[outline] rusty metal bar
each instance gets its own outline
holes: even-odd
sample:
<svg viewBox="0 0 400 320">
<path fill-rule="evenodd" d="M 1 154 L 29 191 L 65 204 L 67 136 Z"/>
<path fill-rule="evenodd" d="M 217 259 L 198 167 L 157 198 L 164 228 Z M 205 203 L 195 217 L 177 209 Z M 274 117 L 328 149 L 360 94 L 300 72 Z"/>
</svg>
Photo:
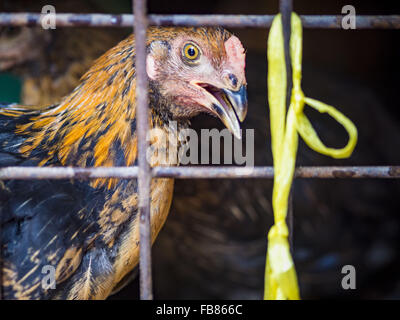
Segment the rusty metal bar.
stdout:
<svg viewBox="0 0 400 320">
<path fill-rule="evenodd" d="M 291 25 L 291 16 L 293 9 L 293 4 L 292 0 L 280 0 L 280 10 L 282 18 L 283 35 L 284 41 L 284 47 L 285 57 L 287 80 L 287 96 L 286 103 L 288 109 L 290 103 L 292 87 L 292 72 L 290 52 L 290 47 Z"/>
<path fill-rule="evenodd" d="M 135 16 L 134 22 L 136 66 L 136 91 L 137 113 L 138 158 L 138 189 L 139 201 L 138 208 L 140 220 L 139 226 L 140 240 L 140 258 L 139 262 L 140 278 L 140 298 L 143 300 L 153 300 L 152 285 L 151 250 L 150 204 L 150 195 L 151 173 L 150 166 L 146 158 L 148 146 L 148 142 L 146 138 L 149 131 L 148 89 L 148 82 L 146 70 L 146 36 L 148 23 L 147 20 L 147 0 L 133 0 L 133 8 Z"/>
<path fill-rule="evenodd" d="M 185 26 L 214 26 L 237 27 L 248 27 L 269 28 L 275 15 L 192 15 L 182 14 L 180 15 L 148 15 L 148 23 L 151 25 L 164 26 L 168 25 Z M 131 27 L 134 23 L 134 16 L 131 14 L 97 14 L 57 13 L 56 18 L 56 27 Z M 400 29 L 400 15 L 360 15 L 356 17 L 357 29 Z M 303 28 L 341 29 L 343 16 L 341 15 L 302 15 Z M 37 13 L 0 13 L 0 26 L 41 26 L 41 14 Z"/>
<path fill-rule="evenodd" d="M 290 102 L 291 98 L 292 86 L 292 71 L 290 49 L 291 25 L 291 17 L 293 9 L 293 0 L 280 0 L 279 3 L 282 20 L 283 33 L 286 70 L 287 90 L 286 101 L 287 109 L 289 109 Z M 289 231 L 289 242 L 292 251 L 293 249 L 293 200 L 294 180 L 293 180 L 288 200 L 287 223 Z"/>
<path fill-rule="evenodd" d="M 138 178 L 140 168 L 136 167 L 106 167 L 84 168 L 62 167 L 5 167 L 0 169 L 0 180 L 7 180 L 14 179 L 19 180 L 42 179 L 85 179 L 108 178 L 133 179 Z M 224 166 L 213 167 L 201 166 L 189 166 L 185 167 L 155 167 L 151 169 L 151 177 L 158 177 L 184 179 L 209 179 L 230 178 L 234 179 L 243 178 L 255 178 L 272 179 L 274 175 L 274 171 L 272 166 L 257 167 L 246 167 Z M 297 167 L 295 173 L 295 178 L 310 178 L 329 179 L 352 178 L 356 179 L 369 178 L 397 179 L 400 178 L 400 166 L 312 166 L 308 167 Z"/>
</svg>

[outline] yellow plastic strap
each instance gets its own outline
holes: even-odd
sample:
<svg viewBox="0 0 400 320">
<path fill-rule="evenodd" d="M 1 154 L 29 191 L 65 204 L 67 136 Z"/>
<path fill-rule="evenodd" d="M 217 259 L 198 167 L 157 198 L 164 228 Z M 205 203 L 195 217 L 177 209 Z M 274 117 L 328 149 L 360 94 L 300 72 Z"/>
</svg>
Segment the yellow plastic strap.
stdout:
<svg viewBox="0 0 400 320">
<path fill-rule="evenodd" d="M 354 149 L 357 141 L 357 129 L 349 119 L 333 107 L 313 99 L 305 97 L 301 89 L 302 37 L 301 19 L 293 12 L 291 22 L 291 29 L 290 49 L 293 73 L 293 87 L 290 104 L 286 118 L 286 92 L 287 88 L 282 23 L 280 13 L 275 17 L 271 27 L 268 42 L 268 96 L 270 111 L 271 133 L 271 141 L 275 172 L 273 194 L 274 224 L 268 234 L 268 246 L 265 276 L 265 299 L 300 299 L 296 273 L 288 241 L 288 229 L 286 222 L 289 195 L 294 173 L 299 134 L 311 149 L 323 154 L 336 158 L 345 158 L 350 156 Z M 303 112 L 305 103 L 322 113 L 327 113 L 342 125 L 348 133 L 349 137 L 347 145 L 341 149 L 328 148 L 320 140 L 312 125 Z"/>
</svg>

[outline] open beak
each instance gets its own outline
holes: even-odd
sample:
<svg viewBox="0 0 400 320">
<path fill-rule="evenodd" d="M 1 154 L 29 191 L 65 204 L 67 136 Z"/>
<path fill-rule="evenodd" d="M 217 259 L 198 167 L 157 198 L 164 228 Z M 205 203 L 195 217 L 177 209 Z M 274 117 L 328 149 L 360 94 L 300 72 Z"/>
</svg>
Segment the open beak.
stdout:
<svg viewBox="0 0 400 320">
<path fill-rule="evenodd" d="M 238 91 L 234 91 L 222 88 L 218 88 L 212 85 L 205 83 L 197 83 L 197 85 L 203 88 L 209 96 L 209 100 L 210 104 L 206 106 L 211 112 L 218 116 L 231 133 L 237 138 L 241 139 L 240 123 L 245 119 L 247 112 L 247 107 L 248 105 L 246 88 L 243 84 Z"/>
</svg>

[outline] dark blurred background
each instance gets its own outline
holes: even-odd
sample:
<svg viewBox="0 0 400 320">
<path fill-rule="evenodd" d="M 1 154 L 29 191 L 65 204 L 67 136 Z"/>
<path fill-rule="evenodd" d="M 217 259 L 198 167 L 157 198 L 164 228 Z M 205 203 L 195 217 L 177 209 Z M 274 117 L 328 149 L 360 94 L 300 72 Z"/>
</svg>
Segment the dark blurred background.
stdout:
<svg viewBox="0 0 400 320">
<path fill-rule="evenodd" d="M 171 213 L 154 246 L 153 254 L 154 288 L 156 298 L 257 299 L 262 298 L 267 231 L 273 222 L 271 204 L 272 180 L 213 180 L 177 181 Z M 294 184 L 294 255 L 303 298 L 359 298 L 400 299 L 400 206 L 397 200 L 400 189 L 400 183 L 395 180 L 296 180 Z M 399 30 L 319 30 L 304 29 L 303 89 L 306 95 L 333 105 L 353 120 L 359 131 L 359 142 L 352 157 L 345 160 L 334 160 L 315 153 L 300 142 L 298 165 L 400 165 L 399 93 L 400 49 Z M 125 36 L 130 30 L 67 29 L 53 31 L 33 30 L 26 31 L 16 28 L 1 28 L 0 35 L 0 101 L 44 104 L 57 100 L 71 89 L 92 60 Z M 248 29 L 231 29 L 241 39 L 247 51 L 247 74 L 249 97 L 249 112 L 244 127 L 256 129 L 256 165 L 272 165 L 270 143 L 266 80 L 266 48 L 268 29 Z M 255 0 L 250 1 L 228 0 L 178 1 L 149 0 L 149 13 L 236 14 L 277 14 L 279 1 Z M 400 14 L 400 7 L 396 1 L 340 1 L 294 0 L 294 9 L 298 14 L 339 15 L 344 5 L 353 5 L 359 15 Z M 130 12 L 130 1 L 3 1 L 0 5 L 0 11 L 22 11 L 39 12 L 44 4 L 53 4 L 59 12 Z M 332 146 L 341 147 L 346 138 L 345 132 L 328 117 L 306 110 L 323 141 Z M 357 289 L 345 291 L 341 287 L 342 267 L 348 264 L 354 265 L 357 272 Z M 127 299 L 139 297 L 137 279 L 112 298 Z M 217 120 L 201 116 L 192 120 L 195 129 L 221 127 Z M 11 48 L 16 48 L 16 56 L 11 65 L 2 63 L 2 54 Z M 25 58 L 21 44 L 26 43 L 39 52 Z"/>
</svg>

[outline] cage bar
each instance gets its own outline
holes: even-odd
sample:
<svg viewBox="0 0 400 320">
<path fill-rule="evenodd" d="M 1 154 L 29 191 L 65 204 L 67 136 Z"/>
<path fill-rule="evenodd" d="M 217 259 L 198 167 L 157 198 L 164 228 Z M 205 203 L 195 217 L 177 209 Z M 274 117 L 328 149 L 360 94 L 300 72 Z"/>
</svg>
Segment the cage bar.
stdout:
<svg viewBox="0 0 400 320">
<path fill-rule="evenodd" d="M 140 257 L 139 261 L 140 281 L 140 298 L 143 300 L 153 300 L 152 288 L 151 253 L 151 238 L 150 215 L 150 195 L 151 173 L 149 164 L 146 158 L 146 152 L 148 148 L 147 134 L 149 130 L 148 90 L 148 83 L 146 69 L 146 52 L 147 14 L 147 0 L 133 0 L 133 8 L 135 16 L 134 22 L 136 66 L 136 79 L 137 123 L 138 149 L 138 194 L 139 200 L 138 204 L 140 243 Z"/>
<path fill-rule="evenodd" d="M 293 9 L 293 0 L 279 0 L 279 8 L 281 13 L 284 44 L 284 49 L 286 69 L 286 80 L 287 84 L 286 101 L 286 106 L 289 110 L 292 90 L 292 72 L 291 59 L 290 48 L 291 26 L 291 17 Z M 293 206 L 293 195 L 294 185 L 295 181 L 293 180 L 288 200 L 288 204 L 287 217 L 286 217 L 289 233 L 289 242 L 292 251 L 293 248 Z"/>
<path fill-rule="evenodd" d="M 269 28 L 275 15 L 194 15 L 186 14 L 160 15 L 154 14 L 148 16 L 148 22 L 150 25 L 163 26 L 221 26 L 235 28 L 242 28 L 246 27 L 259 28 Z M 68 13 L 57 13 L 55 19 L 57 27 L 131 27 L 134 23 L 134 16 L 131 14 L 104 14 L 94 13 L 90 14 Z M 400 15 L 357 15 L 356 20 L 357 29 L 400 29 Z M 304 28 L 342 29 L 342 23 L 343 15 L 300 15 Z M 0 13 L 0 26 L 41 26 L 41 13 Z"/>
<path fill-rule="evenodd" d="M 66 167 L 5 167 L 0 169 L 0 180 L 7 180 L 52 179 L 56 180 L 63 179 L 88 179 L 107 178 L 134 179 L 138 178 L 139 169 L 136 165 L 132 167 L 98 167 L 88 168 Z M 245 167 L 229 166 L 220 166 L 216 167 L 208 166 L 188 166 L 186 167 L 154 167 L 150 169 L 152 177 L 163 178 L 192 179 L 218 179 L 225 178 L 232 179 L 249 178 L 272 179 L 274 176 L 274 170 L 272 166 Z M 307 166 L 305 167 L 297 167 L 295 171 L 295 178 L 301 178 L 308 179 L 312 178 L 323 179 L 340 179 L 347 178 L 360 179 L 369 178 L 396 179 L 400 178 L 400 166 Z"/>
</svg>

